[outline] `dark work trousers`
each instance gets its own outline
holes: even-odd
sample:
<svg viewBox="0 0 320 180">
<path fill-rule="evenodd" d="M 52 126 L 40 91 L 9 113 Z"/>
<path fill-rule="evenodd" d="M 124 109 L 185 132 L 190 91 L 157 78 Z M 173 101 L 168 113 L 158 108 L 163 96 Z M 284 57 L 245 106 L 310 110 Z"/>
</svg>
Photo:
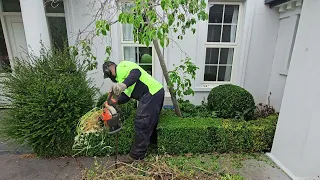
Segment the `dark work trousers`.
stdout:
<svg viewBox="0 0 320 180">
<path fill-rule="evenodd" d="M 164 99 L 164 95 L 165 93 L 163 87 L 161 90 L 156 93 L 157 94 L 151 95 L 150 93 L 146 93 L 139 101 L 136 117 L 134 122 L 135 134 L 135 139 L 133 145 L 131 149 L 130 156 L 135 159 L 144 159 L 145 156 L 147 152 L 148 147 L 150 143 L 151 138 L 152 134 L 154 138 L 161 110 L 163 105 Z"/>
</svg>

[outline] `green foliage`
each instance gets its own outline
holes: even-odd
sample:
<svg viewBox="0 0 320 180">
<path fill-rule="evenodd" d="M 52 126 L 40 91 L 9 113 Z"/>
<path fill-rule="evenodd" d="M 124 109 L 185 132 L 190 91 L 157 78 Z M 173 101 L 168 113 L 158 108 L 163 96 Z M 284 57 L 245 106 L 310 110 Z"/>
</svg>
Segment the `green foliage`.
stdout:
<svg viewBox="0 0 320 180">
<path fill-rule="evenodd" d="M 209 111 L 207 106 L 203 101 L 201 105 L 195 105 L 189 102 L 191 101 L 187 100 L 179 100 L 179 106 L 182 112 L 184 118 L 185 117 L 208 117 L 215 118 L 216 116 L 215 112 Z"/>
<path fill-rule="evenodd" d="M 107 133 L 107 130 L 101 132 L 83 133 L 79 133 L 75 138 L 75 143 L 73 146 L 73 151 L 75 156 L 100 156 L 113 155 L 115 152 L 115 135 L 111 135 Z M 121 118 L 123 121 L 122 125 L 122 129 L 119 134 L 119 143 L 118 148 L 119 148 L 118 152 L 121 154 L 125 154 L 129 152 L 131 147 L 132 141 L 134 137 L 134 124 L 133 124 L 135 116 L 136 110 L 136 105 L 137 107 L 136 101 L 130 100 L 128 103 L 120 105 L 120 110 Z M 101 107 L 104 102 L 106 101 L 108 94 L 105 94 L 100 97 L 96 107 Z"/>
<path fill-rule="evenodd" d="M 217 116 L 223 118 L 234 118 L 248 120 L 253 119 L 254 114 L 255 104 L 253 97 L 249 92 L 244 89 L 240 87 L 235 85 L 228 84 L 226 85 L 221 85 L 212 89 L 208 97 L 208 103 L 209 109 L 217 113 Z"/>
<path fill-rule="evenodd" d="M 82 63 L 85 65 L 87 70 L 92 70 L 97 68 L 98 63 L 97 60 L 96 62 L 97 58 L 92 52 L 91 47 L 91 42 L 88 40 L 80 40 L 77 45 L 69 47 L 70 51 L 74 57 L 79 55 L 84 59 Z"/>
<path fill-rule="evenodd" d="M 194 91 L 192 89 L 191 80 L 195 80 L 196 74 L 196 70 L 199 69 L 195 64 L 193 64 L 190 58 L 186 58 L 186 60 L 181 60 L 181 65 L 177 66 L 173 65 L 175 66 L 174 70 L 170 71 L 169 70 L 170 84 L 168 84 L 172 87 L 176 86 L 175 87 L 175 91 L 174 92 L 179 98 L 183 99 L 183 96 L 186 95 L 194 95 Z M 189 79 L 190 77 L 191 75 L 191 79 Z"/>
<path fill-rule="evenodd" d="M 220 152 L 222 153 L 227 152 L 254 152 L 267 151 L 271 148 L 277 120 L 277 116 L 271 116 L 266 118 L 253 121 L 238 121 L 218 119 L 208 118 L 186 118 L 182 119 L 174 116 L 173 112 L 167 112 L 162 115 L 158 130 L 158 142 L 159 152 L 173 154 L 193 153 Z"/>
<path fill-rule="evenodd" d="M 86 67 L 81 64 L 76 56 L 70 55 L 68 48 L 63 48 L 66 49 L 62 51 L 54 49 L 52 50 L 42 49 L 40 57 L 31 56 L 27 59 L 19 59 L 15 60 L 14 73 L 8 74 L 2 80 L 3 88 L 6 97 L 10 99 L 12 108 L 8 111 L 8 115 L 0 123 L 1 134 L 7 138 L 16 140 L 19 144 L 25 144 L 31 147 L 36 154 L 40 156 L 57 156 L 70 155 L 73 142 L 75 135 L 75 130 L 79 118 L 93 107 L 96 90 L 91 84 L 91 81 L 87 79 L 86 72 Z"/>
<path fill-rule="evenodd" d="M 206 1 L 204 0 L 161 0 L 160 5 L 152 1 L 139 0 L 132 4 L 130 9 L 121 13 L 118 18 L 120 23 L 125 24 L 132 24 L 134 27 L 133 34 L 134 32 L 134 41 L 138 41 L 140 44 L 144 44 L 148 46 L 152 43 L 153 40 L 158 39 L 162 47 L 168 46 L 169 42 L 169 31 L 172 30 L 176 33 L 180 30 L 181 34 L 177 37 L 182 40 L 187 30 L 191 29 L 192 33 L 195 33 L 196 29 L 194 28 L 197 21 L 202 21 L 208 19 L 208 15 L 206 12 Z M 166 16 L 158 15 L 157 10 L 161 9 Z M 103 28 L 99 28 L 103 30 L 106 25 L 102 25 Z M 102 30 L 98 31 L 102 33 Z"/>
</svg>

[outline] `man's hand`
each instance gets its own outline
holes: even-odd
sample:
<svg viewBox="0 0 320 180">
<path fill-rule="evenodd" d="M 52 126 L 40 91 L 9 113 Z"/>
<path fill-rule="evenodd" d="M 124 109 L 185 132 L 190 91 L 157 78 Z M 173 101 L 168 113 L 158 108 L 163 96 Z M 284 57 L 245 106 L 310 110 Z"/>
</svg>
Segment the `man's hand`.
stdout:
<svg viewBox="0 0 320 180">
<path fill-rule="evenodd" d="M 127 87 L 124 83 L 117 83 L 113 85 L 112 89 L 115 95 L 119 96 Z"/>
</svg>

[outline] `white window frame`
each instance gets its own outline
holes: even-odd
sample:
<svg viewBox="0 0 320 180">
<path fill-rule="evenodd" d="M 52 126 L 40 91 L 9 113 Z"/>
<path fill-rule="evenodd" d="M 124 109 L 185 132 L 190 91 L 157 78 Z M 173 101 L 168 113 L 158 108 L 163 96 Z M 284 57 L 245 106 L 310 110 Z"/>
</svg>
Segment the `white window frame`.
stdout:
<svg viewBox="0 0 320 180">
<path fill-rule="evenodd" d="M 207 42 L 208 26 L 211 24 L 213 25 L 214 23 L 209 23 L 209 20 L 206 21 L 206 26 L 205 45 L 205 49 L 204 53 L 206 53 L 207 48 L 234 48 L 232 66 L 230 81 L 204 81 L 204 76 L 206 63 L 205 65 L 206 58 L 202 59 L 203 62 L 201 68 L 202 69 L 201 74 L 201 83 L 202 81 L 200 88 L 211 88 L 221 84 L 228 84 L 232 83 L 234 78 L 235 60 L 239 47 L 240 32 L 242 19 L 242 8 L 243 3 L 241 2 L 210 2 L 210 0 L 207 6 L 207 12 L 209 16 L 210 5 L 218 4 L 221 5 L 238 5 L 239 7 L 238 18 L 235 42 Z M 222 20 L 222 33 L 223 31 L 223 22 Z M 216 66 L 219 67 L 219 66 L 220 65 Z M 220 52 L 219 55 L 220 57 Z"/>
<path fill-rule="evenodd" d="M 123 59 L 120 61 L 124 60 L 124 47 L 137 47 L 148 48 L 147 46 L 139 43 L 137 43 L 133 41 L 125 41 L 123 38 L 123 24 L 119 23 L 118 23 L 120 27 L 120 36 L 121 56 L 119 56 Z M 152 64 L 151 62 L 152 70 L 152 75 L 154 78 L 155 74 L 155 70 L 154 72 L 155 64 L 155 55 L 156 55 L 154 47 L 152 43 L 150 43 L 149 48 L 152 48 Z M 119 3 L 129 3 L 132 1 L 128 0 L 130 1 L 122 1 Z M 151 65 L 149 64 L 145 64 L 137 62 L 135 62 L 139 65 Z M 121 13 L 120 11 L 119 14 Z"/>
<path fill-rule="evenodd" d="M 7 28 L 8 28 L 7 25 L 5 18 L 5 16 L 21 16 L 21 12 L 3 12 L 3 9 L 2 0 L 0 0 L 0 18 L 3 31 L 5 42 L 9 59 L 10 65 L 12 69 L 13 65 L 13 60 L 12 62 L 13 56 L 12 49 L 10 45 L 9 36 Z M 2 72 L 4 73 L 0 73 L 0 77 L 4 76 L 8 73 Z"/>
</svg>

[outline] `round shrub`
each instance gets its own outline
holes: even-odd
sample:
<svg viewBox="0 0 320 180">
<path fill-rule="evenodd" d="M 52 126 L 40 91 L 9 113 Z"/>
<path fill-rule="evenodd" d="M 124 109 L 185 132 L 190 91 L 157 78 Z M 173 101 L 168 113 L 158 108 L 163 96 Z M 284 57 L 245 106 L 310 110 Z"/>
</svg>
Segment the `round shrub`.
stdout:
<svg viewBox="0 0 320 180">
<path fill-rule="evenodd" d="M 5 136 L 8 139 L 13 139 L 32 148 L 35 153 L 39 156 L 63 156 L 72 154 L 72 146 L 76 132 L 75 131 L 79 118 L 94 107 L 94 97 L 96 93 L 96 89 L 91 84 L 91 80 L 87 78 L 87 72 L 86 68 L 75 56 L 71 56 L 67 47 L 63 50 L 54 49 L 50 50 L 42 49 L 40 57 L 31 56 L 26 59 L 17 59 L 14 64 L 13 73 L 7 75 L 5 79 L 1 82 L 3 86 L 5 96 L 11 101 L 10 106 L 12 107 L 8 113 L 8 116 L 0 122 L 1 135 Z"/>
<path fill-rule="evenodd" d="M 255 103 L 253 97 L 249 92 L 244 89 L 240 87 L 235 85 L 228 84 L 226 85 L 221 85 L 212 89 L 208 97 L 208 106 L 210 110 L 215 111 L 218 117 L 225 118 L 242 118 L 246 120 L 252 119 L 254 114 Z"/>
</svg>

